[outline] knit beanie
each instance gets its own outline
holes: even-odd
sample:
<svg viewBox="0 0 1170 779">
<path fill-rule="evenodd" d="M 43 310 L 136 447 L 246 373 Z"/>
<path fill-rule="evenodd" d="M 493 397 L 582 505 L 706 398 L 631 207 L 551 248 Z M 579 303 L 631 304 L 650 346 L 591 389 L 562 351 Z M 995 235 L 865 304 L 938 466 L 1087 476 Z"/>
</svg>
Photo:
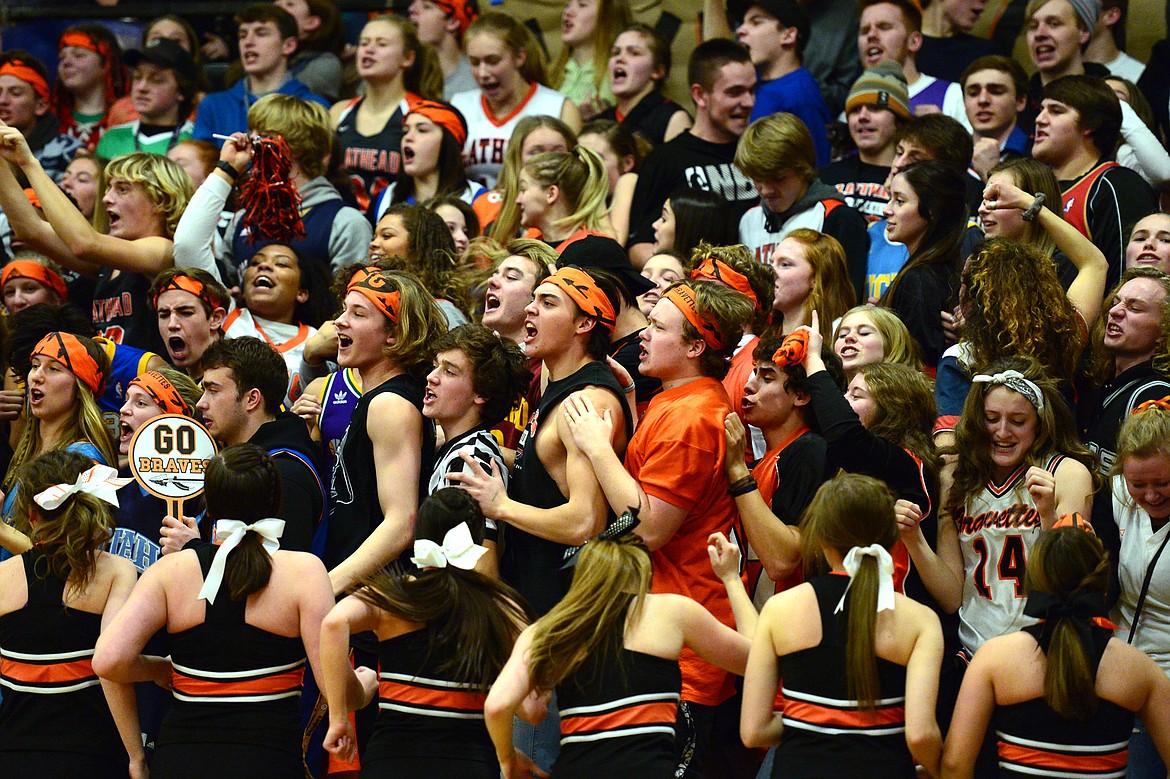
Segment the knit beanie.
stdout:
<svg viewBox="0 0 1170 779">
<path fill-rule="evenodd" d="M 848 95 L 845 107 L 846 113 L 859 106 L 872 105 L 889 110 L 905 119 L 911 118 L 911 114 L 907 84 L 902 68 L 897 62 L 887 59 L 879 63 L 873 68 L 865 71 L 853 85 Z"/>
<path fill-rule="evenodd" d="M 1068 0 L 1068 1 L 1083 24 L 1085 29 L 1091 33 L 1095 30 L 1102 12 L 1102 5 L 1100 0 Z"/>
</svg>

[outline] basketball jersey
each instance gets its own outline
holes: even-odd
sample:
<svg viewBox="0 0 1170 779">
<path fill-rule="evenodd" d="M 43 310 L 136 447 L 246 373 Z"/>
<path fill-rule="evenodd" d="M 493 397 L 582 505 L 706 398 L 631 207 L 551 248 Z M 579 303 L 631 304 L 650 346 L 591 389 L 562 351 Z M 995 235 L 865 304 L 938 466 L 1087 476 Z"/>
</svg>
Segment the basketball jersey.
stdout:
<svg viewBox="0 0 1170 779">
<path fill-rule="evenodd" d="M 1001 485 L 991 481 L 963 506 L 963 515 L 955 518 L 964 565 L 963 600 L 959 612 L 959 639 L 969 652 L 974 653 L 985 640 L 1033 624 L 1035 620 L 1023 615 L 1026 598 L 1024 583 L 1027 555 L 1041 535 L 1041 516 L 1024 485 L 1025 475 L 1031 464 L 1023 463 Z M 1053 474 L 1064 455 L 1052 455 L 1043 467 Z"/>
<path fill-rule="evenodd" d="M 1118 167 L 1117 162 L 1107 161 L 1100 164 L 1087 173 L 1079 180 L 1062 193 L 1063 215 L 1066 221 L 1076 227 L 1078 231 L 1091 240 L 1092 236 L 1089 221 L 1088 210 L 1094 187 L 1102 175 L 1111 168 Z"/>
<path fill-rule="evenodd" d="M 545 115 L 559 118 L 566 99 L 561 93 L 539 84 L 534 83 L 529 86 L 528 93 L 511 113 L 503 117 L 498 117 L 492 112 L 480 90 L 473 90 L 455 95 L 450 103 L 463 114 L 467 122 L 468 134 L 464 150 L 464 165 L 468 180 L 477 181 L 490 189 L 495 187 L 503 164 L 506 147 L 519 120 L 527 116 Z"/>
<path fill-rule="evenodd" d="M 352 368 L 343 368 L 329 375 L 321 396 L 321 410 L 318 421 L 322 441 L 326 444 L 328 472 L 332 473 L 337 452 L 362 392 L 359 387 L 360 379 Z"/>
<path fill-rule="evenodd" d="M 404 135 L 403 120 L 413 105 L 422 98 L 412 93 L 407 93 L 381 130 L 371 135 L 361 135 L 356 128 L 358 109 L 364 97 L 354 98 L 345 108 L 338 118 L 336 133 L 343 151 L 343 164 L 359 209 L 364 213 L 380 194 L 394 179 L 401 167 L 401 142 Z"/>
<path fill-rule="evenodd" d="M 317 332 L 315 328 L 302 323 L 285 323 L 272 321 L 254 316 L 247 308 L 234 308 L 226 318 L 222 327 L 226 338 L 249 336 L 254 337 L 265 342 L 284 359 L 291 379 L 283 403 L 289 409 L 304 389 L 297 384 L 292 380 L 297 377 L 307 339 Z"/>
</svg>

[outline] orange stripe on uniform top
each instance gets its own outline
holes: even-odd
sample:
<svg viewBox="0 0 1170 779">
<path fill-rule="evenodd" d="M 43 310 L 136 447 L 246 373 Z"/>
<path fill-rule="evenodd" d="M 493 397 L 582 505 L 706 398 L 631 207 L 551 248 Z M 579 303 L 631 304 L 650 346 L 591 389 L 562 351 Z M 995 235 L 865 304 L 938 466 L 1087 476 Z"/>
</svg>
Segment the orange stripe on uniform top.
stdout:
<svg viewBox="0 0 1170 779">
<path fill-rule="evenodd" d="M 0 674 L 13 681 L 28 684 L 61 684 L 81 681 L 95 677 L 90 658 L 74 661 L 46 664 L 27 663 L 5 658 L 0 663 Z"/>
<path fill-rule="evenodd" d="M 698 331 L 706 344 L 717 351 L 726 348 L 722 337 L 716 324 L 700 316 L 698 312 L 696 298 L 694 289 L 689 284 L 679 284 L 672 287 L 664 294 L 663 298 L 671 301 L 683 314 L 686 318 Z"/>
<path fill-rule="evenodd" d="M 705 259 L 690 274 L 691 280 L 705 280 L 719 282 L 742 293 L 752 301 L 756 310 L 762 310 L 762 306 L 753 290 L 747 277 L 735 270 L 725 262 L 710 257 Z"/>
<path fill-rule="evenodd" d="M 675 725 L 677 717 L 677 704 L 673 702 L 658 702 L 627 707 L 611 712 L 590 716 L 578 716 L 562 717 L 561 728 L 563 734 L 571 734 L 611 730 L 626 726 L 658 724 Z"/>
<path fill-rule="evenodd" d="M 883 708 L 870 712 L 828 707 L 802 701 L 789 699 L 785 702 L 783 713 L 785 717 L 815 725 L 857 728 L 865 728 L 905 724 L 905 708 L 901 706 Z"/>
<path fill-rule="evenodd" d="M 1088 754 L 1068 755 L 1001 742 L 997 745 L 1000 759 L 1018 764 L 1063 771 L 1085 773 L 1124 769 L 1128 761 L 1128 748 L 1106 754 Z"/>
<path fill-rule="evenodd" d="M 564 267 L 545 280 L 565 292 L 581 310 L 584 315 L 595 318 L 611 335 L 616 327 L 616 313 L 612 304 L 589 274 L 577 267 Z"/>
<path fill-rule="evenodd" d="M 299 688 L 303 685 L 304 669 L 303 666 L 285 672 L 250 680 L 235 680 L 215 681 L 196 678 L 175 670 L 172 675 L 172 690 L 190 696 L 220 696 L 265 695 L 288 692 Z"/>
<path fill-rule="evenodd" d="M 459 711 L 482 713 L 486 699 L 486 694 L 472 691 L 463 691 L 456 689 L 434 689 L 392 681 L 381 681 L 379 685 L 379 698 L 386 701 Z"/>
</svg>

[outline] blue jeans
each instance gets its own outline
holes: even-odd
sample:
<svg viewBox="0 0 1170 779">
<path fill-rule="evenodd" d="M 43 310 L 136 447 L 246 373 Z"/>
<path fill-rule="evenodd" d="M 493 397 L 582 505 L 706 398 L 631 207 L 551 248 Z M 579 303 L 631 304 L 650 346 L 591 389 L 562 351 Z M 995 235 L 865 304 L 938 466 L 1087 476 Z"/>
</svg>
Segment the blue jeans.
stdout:
<svg viewBox="0 0 1170 779">
<path fill-rule="evenodd" d="M 555 692 L 550 699 L 548 706 L 548 714 L 539 725 L 534 726 L 518 718 L 514 719 L 514 731 L 513 742 L 516 749 L 527 755 L 543 770 L 549 771 L 559 754 L 561 730 L 559 712 Z"/>
<path fill-rule="evenodd" d="M 1156 748 L 1143 723 L 1135 718 L 1134 731 L 1129 743 L 1127 779 L 1165 779 L 1167 772 L 1166 768 Z"/>
</svg>

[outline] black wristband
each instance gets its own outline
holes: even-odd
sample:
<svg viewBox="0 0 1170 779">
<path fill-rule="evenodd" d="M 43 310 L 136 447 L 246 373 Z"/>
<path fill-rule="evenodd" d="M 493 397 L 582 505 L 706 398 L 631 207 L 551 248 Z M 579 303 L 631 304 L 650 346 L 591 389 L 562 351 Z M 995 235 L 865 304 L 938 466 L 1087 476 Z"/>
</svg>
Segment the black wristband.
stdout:
<svg viewBox="0 0 1170 779">
<path fill-rule="evenodd" d="M 758 489 L 758 484 L 754 476 L 748 475 L 731 484 L 727 490 L 727 494 L 734 498 L 747 494 Z"/>
<path fill-rule="evenodd" d="M 220 160 L 217 164 L 216 168 L 226 174 L 233 183 L 237 182 L 241 174 L 239 171 L 226 161 Z"/>
<path fill-rule="evenodd" d="M 1026 222 L 1034 222 L 1045 203 L 1046 197 L 1043 192 L 1037 192 L 1034 196 L 1034 200 L 1030 207 L 1022 212 L 1021 219 Z"/>
</svg>

